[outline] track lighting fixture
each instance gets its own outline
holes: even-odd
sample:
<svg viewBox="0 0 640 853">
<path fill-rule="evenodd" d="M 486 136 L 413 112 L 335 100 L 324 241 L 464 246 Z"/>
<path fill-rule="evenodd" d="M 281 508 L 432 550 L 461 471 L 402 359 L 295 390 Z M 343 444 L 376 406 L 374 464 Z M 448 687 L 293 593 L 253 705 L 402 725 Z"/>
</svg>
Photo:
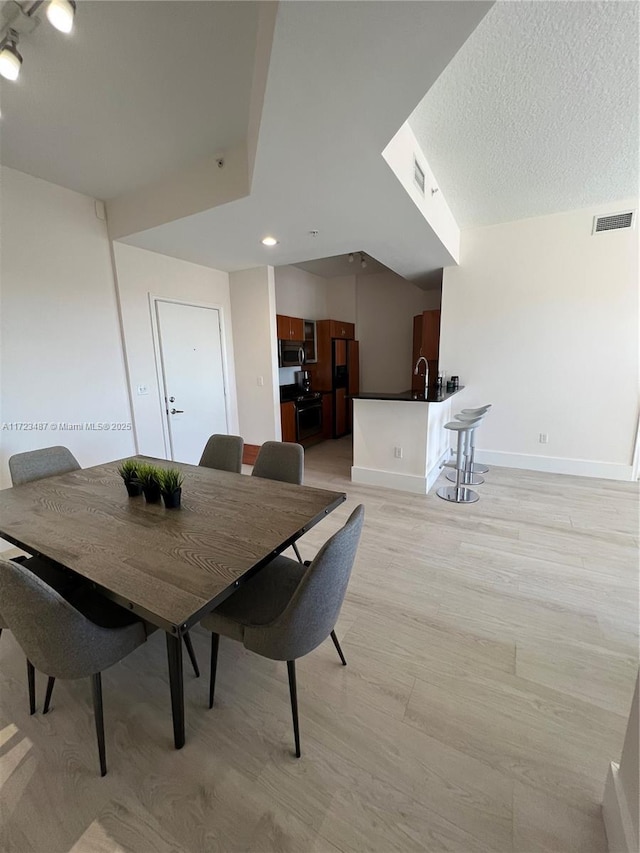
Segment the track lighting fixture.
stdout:
<svg viewBox="0 0 640 853">
<path fill-rule="evenodd" d="M 349 253 L 348 257 L 348 261 L 349 263 L 353 263 L 354 261 L 354 257 L 353 253 Z"/>
<path fill-rule="evenodd" d="M 360 265 L 362 269 L 366 269 L 367 265 L 365 258 L 364 253 L 360 252 Z"/>
<path fill-rule="evenodd" d="M 5 37 L 0 44 L 0 75 L 6 79 L 14 82 L 19 76 L 22 64 L 22 57 L 17 49 L 18 37 L 18 33 L 10 29 Z"/>
<path fill-rule="evenodd" d="M 39 17 L 37 13 L 45 0 L 37 0 L 33 3 L 13 1 L 3 5 L 2 14 L 2 28 L 0 32 L 0 73 L 5 79 L 13 81 L 18 80 L 23 60 L 16 47 L 20 36 L 29 36 L 39 24 Z M 59 32 L 70 33 L 73 28 L 76 10 L 76 0 L 48 0 L 46 7 L 46 18 Z"/>
<path fill-rule="evenodd" d="M 73 27 L 76 9 L 76 4 L 75 0 L 50 0 L 47 8 L 46 15 L 50 23 L 61 32 L 68 34 L 72 31 Z"/>
</svg>

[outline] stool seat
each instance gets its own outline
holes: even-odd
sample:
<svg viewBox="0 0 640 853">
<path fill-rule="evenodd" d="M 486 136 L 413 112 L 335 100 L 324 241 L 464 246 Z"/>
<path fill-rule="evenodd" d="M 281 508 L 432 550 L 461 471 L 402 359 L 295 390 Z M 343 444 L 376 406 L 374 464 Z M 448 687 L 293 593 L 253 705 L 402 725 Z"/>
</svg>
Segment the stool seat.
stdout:
<svg viewBox="0 0 640 853">
<path fill-rule="evenodd" d="M 454 431 L 461 431 L 468 430 L 474 428 L 478 423 L 479 425 L 481 419 L 475 419 L 471 421 L 453 421 L 447 422 L 444 426 L 444 428 Z"/>
</svg>

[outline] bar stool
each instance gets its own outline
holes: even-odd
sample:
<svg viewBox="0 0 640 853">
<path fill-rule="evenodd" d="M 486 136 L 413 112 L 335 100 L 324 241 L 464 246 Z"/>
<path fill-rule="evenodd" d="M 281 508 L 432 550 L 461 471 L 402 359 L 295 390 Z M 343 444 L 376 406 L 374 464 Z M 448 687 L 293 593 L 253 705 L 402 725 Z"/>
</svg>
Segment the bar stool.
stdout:
<svg viewBox="0 0 640 853">
<path fill-rule="evenodd" d="M 465 445 L 464 449 L 465 465 L 462 480 L 462 485 L 480 485 L 484 483 L 484 478 L 474 471 L 472 464 L 473 455 L 475 447 L 475 429 L 468 431 L 465 437 Z M 476 415 L 460 413 L 454 416 L 456 420 L 466 423 L 472 421 L 478 421 L 476 429 L 484 419 L 484 414 Z M 457 481 L 457 472 L 451 472 L 446 475 L 448 480 L 455 482 Z"/>
<path fill-rule="evenodd" d="M 475 429 L 482 419 L 477 417 L 476 419 L 463 421 L 457 420 L 451 421 L 445 424 L 443 428 L 458 432 L 456 459 L 456 477 L 455 486 L 444 486 L 439 488 L 436 493 L 441 499 L 451 502 L 462 503 L 476 502 L 480 497 L 477 493 L 463 484 L 462 479 L 465 472 L 465 466 L 466 462 L 465 449 L 467 445 L 467 435 Z"/>
<path fill-rule="evenodd" d="M 477 474 L 484 474 L 489 471 L 489 467 L 474 462 L 475 441 L 471 447 L 471 459 L 468 467 L 470 471 Z M 461 414 L 479 415 L 483 415 L 487 413 L 492 406 L 492 404 L 487 404 L 481 407 L 462 409 Z"/>
</svg>

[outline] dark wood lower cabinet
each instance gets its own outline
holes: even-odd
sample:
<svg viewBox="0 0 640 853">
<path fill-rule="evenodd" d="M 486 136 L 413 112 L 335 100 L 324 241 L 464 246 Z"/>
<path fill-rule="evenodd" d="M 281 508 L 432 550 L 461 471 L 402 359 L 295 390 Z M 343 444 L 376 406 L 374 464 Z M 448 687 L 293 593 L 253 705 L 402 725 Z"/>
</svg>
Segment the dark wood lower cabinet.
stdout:
<svg viewBox="0 0 640 853">
<path fill-rule="evenodd" d="M 295 402 L 287 402 L 285 403 L 281 403 L 281 415 L 282 441 L 289 442 L 296 442 L 296 419 Z"/>
</svg>

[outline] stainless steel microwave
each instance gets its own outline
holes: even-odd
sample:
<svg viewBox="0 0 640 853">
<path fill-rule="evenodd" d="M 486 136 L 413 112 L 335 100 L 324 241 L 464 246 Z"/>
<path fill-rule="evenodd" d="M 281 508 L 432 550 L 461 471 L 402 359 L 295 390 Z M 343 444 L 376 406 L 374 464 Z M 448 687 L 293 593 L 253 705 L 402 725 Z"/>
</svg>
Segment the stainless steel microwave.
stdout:
<svg viewBox="0 0 640 853">
<path fill-rule="evenodd" d="M 279 367 L 293 367 L 305 365 L 305 358 L 304 343 L 300 341 L 279 340 Z"/>
</svg>

